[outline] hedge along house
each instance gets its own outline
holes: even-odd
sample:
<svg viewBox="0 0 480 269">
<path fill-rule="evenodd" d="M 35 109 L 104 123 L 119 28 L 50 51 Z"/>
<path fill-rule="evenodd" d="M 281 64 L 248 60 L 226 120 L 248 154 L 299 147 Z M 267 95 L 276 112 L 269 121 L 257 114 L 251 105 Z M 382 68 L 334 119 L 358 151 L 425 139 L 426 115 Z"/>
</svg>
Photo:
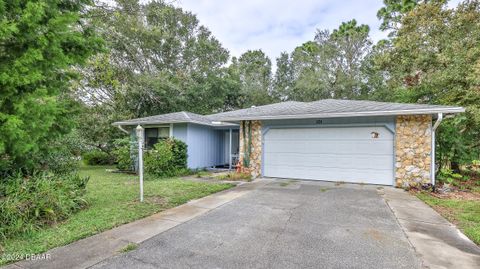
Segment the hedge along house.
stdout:
<svg viewBox="0 0 480 269">
<path fill-rule="evenodd" d="M 200 117 L 204 123 L 201 128 L 231 132 L 235 130 L 238 136 L 238 151 L 240 168 L 254 177 L 262 176 L 267 177 L 333 181 L 389 185 L 402 187 L 427 183 L 435 183 L 434 147 L 435 141 L 435 131 L 444 116 L 464 112 L 464 108 L 447 106 L 325 99 L 312 102 L 299 102 L 291 101 L 204 116 L 193 114 Z M 216 136 L 215 132 L 189 132 L 189 127 L 200 124 L 189 121 L 185 137 L 182 132 L 176 133 L 174 125 L 170 135 L 185 141 L 189 147 L 188 154 L 202 160 L 189 161 L 189 167 L 194 168 L 219 163 L 210 155 L 198 151 L 225 148 L 225 139 Z M 115 123 L 120 126 L 132 127 L 137 124 L 142 124 L 145 128 L 154 127 L 157 122 L 148 120 L 157 117 L 168 117 L 173 114 L 166 114 L 147 118 Z M 237 141 L 237 135 L 230 145 L 232 154 L 237 154 L 237 148 L 233 146 Z M 228 159 L 233 159 L 231 154 Z"/>
</svg>

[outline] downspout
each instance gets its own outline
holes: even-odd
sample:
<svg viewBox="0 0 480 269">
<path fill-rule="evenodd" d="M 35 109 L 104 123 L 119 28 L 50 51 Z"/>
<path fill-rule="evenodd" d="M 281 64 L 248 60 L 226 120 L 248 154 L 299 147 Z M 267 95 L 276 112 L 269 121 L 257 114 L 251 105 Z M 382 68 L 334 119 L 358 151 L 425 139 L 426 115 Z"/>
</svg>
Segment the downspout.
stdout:
<svg viewBox="0 0 480 269">
<path fill-rule="evenodd" d="M 431 138 L 431 181 L 433 186 L 435 186 L 435 132 L 438 127 L 442 121 L 443 119 L 443 113 L 438 113 L 438 115 L 437 119 L 432 128 Z"/>
<path fill-rule="evenodd" d="M 123 132 L 127 134 L 130 134 L 130 132 L 129 132 L 122 127 L 121 125 L 117 125 L 118 128 Z"/>
<path fill-rule="evenodd" d="M 232 128 L 230 128 L 229 131 L 229 148 L 228 152 L 229 158 L 229 170 L 233 169 L 232 168 Z"/>
</svg>

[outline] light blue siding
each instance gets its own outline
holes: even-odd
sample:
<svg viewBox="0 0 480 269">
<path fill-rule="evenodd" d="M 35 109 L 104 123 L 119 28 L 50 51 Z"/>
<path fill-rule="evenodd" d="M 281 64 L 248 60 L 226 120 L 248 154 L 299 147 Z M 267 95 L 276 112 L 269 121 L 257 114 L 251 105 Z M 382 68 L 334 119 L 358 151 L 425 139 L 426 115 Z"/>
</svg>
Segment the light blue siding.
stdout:
<svg viewBox="0 0 480 269">
<path fill-rule="evenodd" d="M 186 143 L 187 145 L 187 167 L 193 169 L 211 167 L 226 164 L 224 159 L 228 159 L 225 155 L 227 145 L 225 143 L 225 134 L 229 130 L 215 128 L 208 126 L 188 123 L 176 123 L 172 125 L 173 128 L 172 133 L 173 137 Z M 130 135 L 133 142 L 135 139 L 135 131 L 136 130 L 132 129 Z M 148 124 L 142 127 L 148 128 Z M 137 164 L 137 160 L 135 160 L 135 164 Z"/>
<path fill-rule="evenodd" d="M 173 124 L 173 137 L 186 143 L 187 143 L 187 132 L 188 128 L 187 123 L 181 123 L 177 124 Z"/>
<path fill-rule="evenodd" d="M 213 129 L 212 127 L 189 123 L 187 133 L 188 157 L 188 167 L 192 169 L 208 167 L 219 165 L 222 163 L 223 141 L 222 131 Z"/>
</svg>

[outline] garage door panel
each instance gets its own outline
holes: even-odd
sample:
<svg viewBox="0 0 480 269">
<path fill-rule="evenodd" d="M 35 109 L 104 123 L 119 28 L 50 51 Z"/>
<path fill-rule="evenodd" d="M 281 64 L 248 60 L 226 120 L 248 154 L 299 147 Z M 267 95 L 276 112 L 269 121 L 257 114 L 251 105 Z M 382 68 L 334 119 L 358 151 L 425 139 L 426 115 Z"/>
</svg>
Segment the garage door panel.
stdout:
<svg viewBox="0 0 480 269">
<path fill-rule="evenodd" d="M 372 155 L 385 154 L 385 147 L 393 147 L 394 142 L 385 140 L 381 141 L 367 141 L 363 140 L 351 141 L 343 141 L 339 140 L 331 141 L 323 141 L 319 140 L 311 141 L 297 141 L 286 142 L 282 141 L 268 141 L 264 146 L 264 151 L 267 153 L 325 153 L 352 154 L 367 154 Z"/>
<path fill-rule="evenodd" d="M 337 128 L 296 128 L 274 129 L 269 130 L 268 134 L 270 140 L 304 140 L 317 139 L 322 140 L 339 139 L 343 140 L 354 139 L 366 139 L 371 138 L 371 133 L 376 131 L 379 135 L 379 139 L 392 138 L 390 131 L 383 127 L 355 127 L 354 129 L 345 127 L 341 127 Z"/>
<path fill-rule="evenodd" d="M 392 133 L 384 127 L 376 126 L 374 127 L 351 127 L 339 128 L 335 127 L 309 128 L 299 128 L 271 129 L 265 134 L 263 152 L 264 156 L 263 174 L 270 177 L 293 178 L 304 179 L 368 183 L 389 185 L 393 185 L 393 170 L 394 162 L 393 158 L 394 138 Z M 379 134 L 377 138 L 372 137 L 372 131 Z"/>
<path fill-rule="evenodd" d="M 320 171 L 304 167 L 296 167 L 294 170 L 289 167 L 277 167 L 271 166 L 265 169 L 265 173 L 272 177 L 284 178 L 303 179 L 315 180 L 338 181 L 360 183 L 366 183 L 388 185 L 394 184 L 393 183 L 391 170 L 373 170 L 337 169 L 323 169 Z"/>
<path fill-rule="evenodd" d="M 290 167 L 293 162 L 296 166 L 319 167 L 344 168 L 351 168 L 362 169 L 364 168 L 371 169 L 369 164 L 374 163 L 379 167 L 393 167 L 393 159 L 391 155 L 352 155 L 344 154 L 346 155 L 326 154 L 314 154 L 290 153 L 283 156 L 276 154 L 271 155 L 268 159 L 269 161 L 269 165 L 282 166 Z"/>
</svg>

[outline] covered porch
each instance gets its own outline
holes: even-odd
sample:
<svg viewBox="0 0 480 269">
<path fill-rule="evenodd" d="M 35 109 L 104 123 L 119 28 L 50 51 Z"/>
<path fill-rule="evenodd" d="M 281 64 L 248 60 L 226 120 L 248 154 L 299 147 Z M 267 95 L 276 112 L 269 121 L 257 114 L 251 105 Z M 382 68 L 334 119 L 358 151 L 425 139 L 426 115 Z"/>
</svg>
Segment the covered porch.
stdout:
<svg viewBox="0 0 480 269">
<path fill-rule="evenodd" d="M 237 126 L 232 128 L 224 129 L 220 129 L 216 130 L 217 134 L 218 134 L 220 147 L 219 148 L 219 158 L 217 164 L 214 168 L 224 168 L 229 170 L 234 169 L 238 162 L 239 154 L 239 130 Z"/>
</svg>

